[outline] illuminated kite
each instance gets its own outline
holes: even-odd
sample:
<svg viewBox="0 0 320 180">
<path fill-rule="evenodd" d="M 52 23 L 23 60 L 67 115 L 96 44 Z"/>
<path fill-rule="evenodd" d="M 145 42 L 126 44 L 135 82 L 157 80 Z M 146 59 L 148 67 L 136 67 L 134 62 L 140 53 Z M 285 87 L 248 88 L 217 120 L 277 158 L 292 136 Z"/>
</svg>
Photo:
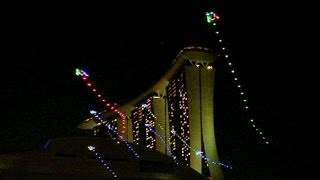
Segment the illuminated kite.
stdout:
<svg viewBox="0 0 320 180">
<path fill-rule="evenodd" d="M 209 23 L 213 23 L 217 21 L 220 17 L 215 13 L 212 11 L 208 12 L 206 12 L 207 22 Z"/>
</svg>

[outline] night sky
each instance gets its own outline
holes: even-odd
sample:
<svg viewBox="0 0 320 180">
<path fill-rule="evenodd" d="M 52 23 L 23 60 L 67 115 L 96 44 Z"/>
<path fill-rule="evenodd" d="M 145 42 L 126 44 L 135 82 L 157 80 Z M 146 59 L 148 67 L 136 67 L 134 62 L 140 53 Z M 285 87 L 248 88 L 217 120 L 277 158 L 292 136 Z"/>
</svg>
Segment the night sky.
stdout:
<svg viewBox="0 0 320 180">
<path fill-rule="evenodd" d="M 185 46 L 202 46 L 217 50 L 213 28 L 206 23 L 205 14 L 206 10 L 215 10 L 221 17 L 219 28 L 226 43 L 232 61 L 238 69 L 240 81 L 248 93 L 248 99 L 251 112 L 270 140 L 270 146 L 266 147 L 249 125 L 247 116 L 241 109 L 241 104 L 235 88 L 227 70 L 226 63 L 221 61 L 217 62 L 216 89 L 216 112 L 217 140 L 220 159 L 233 164 L 239 177 L 256 173 L 256 176 L 274 179 L 290 169 L 294 160 L 291 156 L 293 150 L 296 158 L 301 158 L 298 147 L 293 145 L 293 139 L 289 134 L 295 132 L 296 122 L 288 120 L 288 73 L 287 66 L 291 34 L 289 27 L 289 14 L 286 5 L 269 1 L 265 3 L 244 1 L 238 2 L 225 1 L 221 2 L 186 3 L 177 5 L 164 1 L 155 1 L 139 4 L 120 2 L 111 4 L 107 3 L 99 3 L 32 2 L 24 1 L 17 4 L 7 4 L 8 12 L 2 22 L 5 48 L 1 56 L 2 78 L 1 97 L 2 105 L 2 117 L 0 129 L 0 153 L 18 152 L 40 147 L 50 138 L 68 136 L 84 135 L 82 131 L 76 128 L 79 123 L 90 116 L 88 111 L 92 109 L 102 110 L 103 107 L 84 85 L 82 81 L 73 74 L 76 67 L 87 69 L 92 79 L 110 101 L 121 104 L 139 95 L 154 83 L 164 74 L 179 51 Z"/>
</svg>

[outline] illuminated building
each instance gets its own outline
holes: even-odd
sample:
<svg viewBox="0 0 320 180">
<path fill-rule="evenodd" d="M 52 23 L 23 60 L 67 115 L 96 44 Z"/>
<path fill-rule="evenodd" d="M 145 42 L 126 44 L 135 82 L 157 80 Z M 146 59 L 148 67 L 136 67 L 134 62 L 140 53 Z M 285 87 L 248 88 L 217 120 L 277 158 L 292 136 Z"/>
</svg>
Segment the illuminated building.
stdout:
<svg viewBox="0 0 320 180">
<path fill-rule="evenodd" d="M 167 87 L 168 108 L 169 110 L 169 119 L 170 133 L 171 137 L 170 140 L 171 144 L 171 148 L 175 157 L 183 162 L 188 165 L 190 164 L 190 149 L 180 140 L 175 135 L 175 133 L 181 136 L 183 140 L 190 144 L 189 120 L 188 111 L 188 106 L 187 97 L 185 72 L 178 72 L 176 76 L 172 80 Z"/>
<path fill-rule="evenodd" d="M 146 145 L 145 146 L 152 149 L 155 149 L 155 142 L 156 142 L 155 138 L 155 134 L 151 132 L 150 128 L 154 129 L 155 125 L 155 117 L 151 116 L 149 112 L 152 107 L 152 98 L 149 98 L 144 102 L 140 105 L 135 108 L 132 112 L 132 114 L 131 118 L 133 127 L 132 126 L 133 140 L 136 144 Z M 151 126 L 145 126 L 147 125 L 145 124 L 149 125 Z"/>
<path fill-rule="evenodd" d="M 213 179 L 224 179 L 220 167 L 216 145 L 214 127 L 214 80 L 215 72 L 214 61 L 216 57 L 213 52 L 208 49 L 200 47 L 187 47 L 181 50 L 173 62 L 172 66 L 162 78 L 149 89 L 138 97 L 119 107 L 123 113 L 130 116 L 127 125 L 126 133 L 129 141 L 148 146 L 168 155 L 172 154 L 173 158 L 183 162 L 191 167 L 202 174 L 203 166 L 207 164 L 207 159 L 216 163 L 208 163 L 210 174 Z M 90 118 L 78 126 L 80 129 L 92 129 L 99 122 L 94 118 Z M 103 113 L 100 115 L 106 119 L 110 118 L 110 113 Z M 155 136 L 150 134 L 150 130 L 159 135 Z M 144 127 L 146 124 L 151 125 L 151 129 Z M 170 148 L 169 150 L 165 147 L 167 144 Z M 122 120 L 118 117 L 118 121 Z M 155 138 L 155 143 L 152 142 Z"/>
</svg>

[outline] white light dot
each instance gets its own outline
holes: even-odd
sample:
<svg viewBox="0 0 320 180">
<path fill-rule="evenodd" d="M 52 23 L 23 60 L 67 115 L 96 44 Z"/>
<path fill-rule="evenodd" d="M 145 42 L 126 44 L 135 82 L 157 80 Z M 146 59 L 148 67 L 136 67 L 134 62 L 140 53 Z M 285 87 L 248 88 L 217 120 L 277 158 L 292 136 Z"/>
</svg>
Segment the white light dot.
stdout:
<svg viewBox="0 0 320 180">
<path fill-rule="evenodd" d="M 230 56 L 226 55 L 225 54 L 225 58 L 228 58 Z"/>
<path fill-rule="evenodd" d="M 251 119 L 250 121 L 253 122 L 255 120 Z"/>
<path fill-rule="evenodd" d="M 239 78 L 234 78 L 235 81 L 239 80 L 237 79 Z"/>
<path fill-rule="evenodd" d="M 246 102 L 248 100 L 244 99 L 243 101 Z"/>
<path fill-rule="evenodd" d="M 263 132 L 259 132 L 259 134 L 263 134 Z"/>
<path fill-rule="evenodd" d="M 223 47 L 222 46 L 222 50 L 225 50 L 227 48 Z"/>
<path fill-rule="evenodd" d="M 267 141 L 264 143 L 269 144 L 269 142 Z"/>
<path fill-rule="evenodd" d="M 244 92 L 242 92 L 239 94 L 244 95 Z"/>
<path fill-rule="evenodd" d="M 231 66 L 232 64 L 233 63 L 229 62 L 228 65 Z"/>
<path fill-rule="evenodd" d="M 233 71 L 232 69 L 231 73 L 235 73 L 234 69 Z"/>
<path fill-rule="evenodd" d="M 241 85 L 239 85 L 236 87 L 241 88 Z"/>
<path fill-rule="evenodd" d="M 220 39 L 219 42 L 222 42 L 222 39 Z"/>
<path fill-rule="evenodd" d="M 250 107 L 246 106 L 245 108 L 248 109 Z"/>
<path fill-rule="evenodd" d="M 216 34 L 219 34 L 218 30 L 217 32 L 216 30 Z"/>
</svg>

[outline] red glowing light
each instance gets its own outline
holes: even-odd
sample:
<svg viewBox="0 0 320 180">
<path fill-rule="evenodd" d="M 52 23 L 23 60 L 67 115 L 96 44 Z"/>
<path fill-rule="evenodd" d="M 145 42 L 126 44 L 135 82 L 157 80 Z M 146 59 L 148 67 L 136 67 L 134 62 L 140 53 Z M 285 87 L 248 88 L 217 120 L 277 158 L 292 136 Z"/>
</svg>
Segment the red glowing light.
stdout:
<svg viewBox="0 0 320 180">
<path fill-rule="evenodd" d="M 82 71 L 84 70 L 76 69 L 76 74 L 77 76 L 81 76 L 83 80 L 86 80 L 87 82 L 86 86 L 87 85 L 89 87 L 93 87 L 93 83 L 89 81 L 89 76 L 86 72 Z M 126 121 L 126 116 L 117 109 L 116 108 L 117 103 L 113 103 L 109 102 L 108 103 L 104 104 L 120 116 L 123 120 L 123 122 Z M 98 90 L 94 88 L 92 90 L 93 92 L 97 92 Z M 102 96 L 102 94 L 97 94 L 97 95 L 100 99 Z M 102 98 L 102 102 L 107 102 L 107 100 L 103 99 Z M 122 133 L 125 133 L 123 130 Z M 113 104 L 115 105 L 112 105 Z"/>
</svg>

